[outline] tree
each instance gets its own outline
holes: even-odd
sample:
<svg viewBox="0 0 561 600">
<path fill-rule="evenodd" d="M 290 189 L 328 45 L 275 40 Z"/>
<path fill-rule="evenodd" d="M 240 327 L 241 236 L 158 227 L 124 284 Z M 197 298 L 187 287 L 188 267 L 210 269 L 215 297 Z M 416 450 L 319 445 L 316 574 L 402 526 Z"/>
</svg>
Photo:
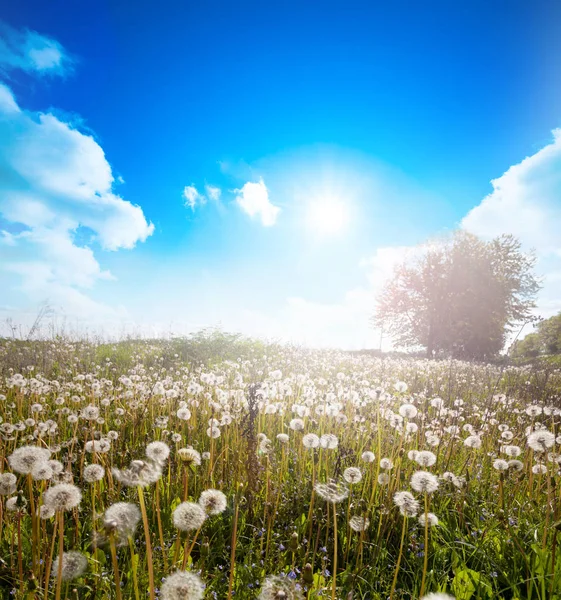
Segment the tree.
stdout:
<svg viewBox="0 0 561 600">
<path fill-rule="evenodd" d="M 424 346 L 427 356 L 448 355 L 465 359 L 486 359 L 496 354 L 503 348 L 509 330 L 516 324 L 530 319 L 536 293 L 540 286 L 533 273 L 535 259 L 533 255 L 522 252 L 520 242 L 512 236 L 504 235 L 487 242 L 460 230 L 450 238 L 430 245 L 415 261 L 399 265 L 379 296 L 373 323 L 390 333 L 395 344 L 402 347 Z"/>
<path fill-rule="evenodd" d="M 529 334 L 521 340 L 515 343 L 512 353 L 513 357 L 525 359 L 546 355 L 561 355 L 561 312 L 559 314 L 548 319 L 539 322 L 534 333 Z"/>
</svg>

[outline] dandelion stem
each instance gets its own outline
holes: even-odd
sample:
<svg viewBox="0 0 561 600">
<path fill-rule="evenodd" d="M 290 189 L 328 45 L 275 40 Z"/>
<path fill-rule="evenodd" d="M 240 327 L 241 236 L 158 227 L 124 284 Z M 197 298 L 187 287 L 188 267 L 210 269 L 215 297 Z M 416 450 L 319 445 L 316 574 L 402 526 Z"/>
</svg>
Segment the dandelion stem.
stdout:
<svg viewBox="0 0 561 600">
<path fill-rule="evenodd" d="M 401 536 L 400 546 L 395 570 L 393 579 L 390 593 L 389 600 L 392 600 L 395 590 L 397 582 L 398 574 L 402 557 L 404 541 L 407 522 L 407 516 L 403 517 L 403 522 Z"/>
<path fill-rule="evenodd" d="M 428 510 L 429 506 L 428 499 L 428 494 L 424 493 L 425 508 L 424 541 L 424 558 L 420 594 L 421 598 L 424 594 L 425 586 L 427 570 L 428 566 L 428 545 L 429 525 Z"/>
<path fill-rule="evenodd" d="M 155 591 L 154 578 L 153 565 L 152 552 L 149 527 L 145 503 L 142 486 L 137 486 L 139 500 L 143 521 L 146 545 L 146 555 L 148 570 L 150 600 L 155 600 Z"/>
<path fill-rule="evenodd" d="M 337 515 L 336 506 L 337 505 L 333 504 L 333 511 L 334 533 L 334 540 L 333 563 L 332 588 L 332 600 L 336 600 L 336 587 L 337 565 L 338 538 L 337 525 Z"/>
<path fill-rule="evenodd" d="M 62 584 L 62 575 L 64 543 L 64 515 L 63 511 L 59 511 L 58 515 L 59 523 L 59 551 L 56 588 L 55 596 L 56 600 L 60 600 Z"/>
<path fill-rule="evenodd" d="M 117 557 L 116 547 L 115 542 L 114 535 L 112 532 L 109 537 L 110 547 L 111 556 L 114 574 L 115 586 L 116 591 L 115 594 L 116 600 L 121 600 L 120 578 Z"/>
</svg>

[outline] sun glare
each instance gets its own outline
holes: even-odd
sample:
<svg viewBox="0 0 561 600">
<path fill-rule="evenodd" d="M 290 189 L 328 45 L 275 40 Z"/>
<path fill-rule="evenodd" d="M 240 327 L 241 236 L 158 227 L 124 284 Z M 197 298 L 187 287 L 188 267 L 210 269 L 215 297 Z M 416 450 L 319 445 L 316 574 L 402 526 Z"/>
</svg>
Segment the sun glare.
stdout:
<svg viewBox="0 0 561 600">
<path fill-rule="evenodd" d="M 340 233 L 347 227 L 349 220 L 349 211 L 347 206 L 341 199 L 333 197 L 322 197 L 313 200 L 309 206 L 307 218 L 307 222 L 310 229 L 318 234 L 324 235 Z"/>
</svg>

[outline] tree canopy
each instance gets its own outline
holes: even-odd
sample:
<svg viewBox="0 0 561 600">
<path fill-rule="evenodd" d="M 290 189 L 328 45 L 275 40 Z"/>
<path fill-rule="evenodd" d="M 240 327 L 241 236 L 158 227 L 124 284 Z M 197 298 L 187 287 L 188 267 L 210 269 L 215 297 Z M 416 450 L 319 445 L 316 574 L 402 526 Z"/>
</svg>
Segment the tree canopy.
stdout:
<svg viewBox="0 0 561 600">
<path fill-rule="evenodd" d="M 548 319 L 539 322 L 536 327 L 536 331 L 527 335 L 521 340 L 516 342 L 513 348 L 512 353 L 513 357 L 527 359 L 542 356 L 561 355 L 561 312 L 559 314 Z"/>
<path fill-rule="evenodd" d="M 394 344 L 400 347 L 424 347 L 428 356 L 445 355 L 465 359 L 485 359 L 497 354 L 504 346 L 511 327 L 530 319 L 535 304 L 534 299 L 540 285 L 533 272 L 535 261 L 533 254 L 523 252 L 519 241 L 511 235 L 503 235 L 487 242 L 465 231 L 458 231 L 449 238 L 427 246 L 418 258 L 398 266 L 378 297 L 374 323 L 392 336 Z"/>
</svg>

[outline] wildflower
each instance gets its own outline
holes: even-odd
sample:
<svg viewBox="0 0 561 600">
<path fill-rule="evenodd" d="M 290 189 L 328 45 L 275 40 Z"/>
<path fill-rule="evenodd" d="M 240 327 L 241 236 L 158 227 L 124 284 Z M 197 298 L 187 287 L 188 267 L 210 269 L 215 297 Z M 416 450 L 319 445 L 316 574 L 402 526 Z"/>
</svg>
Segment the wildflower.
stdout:
<svg viewBox="0 0 561 600">
<path fill-rule="evenodd" d="M 18 473 L 23 474 L 30 474 L 36 464 L 45 462 L 49 460 L 51 453 L 48 449 L 35 446 L 24 446 L 16 449 L 8 458 L 8 459 L 11 468 Z"/>
<path fill-rule="evenodd" d="M 318 447 L 320 443 L 320 439 L 317 435 L 312 433 L 309 433 L 304 435 L 302 439 L 302 443 L 304 447 L 309 449 L 313 449 Z"/>
<path fill-rule="evenodd" d="M 52 469 L 49 464 L 45 462 L 46 463 L 39 463 L 34 466 L 32 470 L 31 475 L 34 480 L 42 481 L 49 480 L 53 477 L 54 474 Z"/>
<path fill-rule="evenodd" d="M 206 515 L 204 510 L 199 504 L 192 502 L 183 502 L 177 506 L 173 513 L 173 521 L 176 528 L 182 531 L 198 530 L 203 524 L 206 519 Z"/>
<path fill-rule="evenodd" d="M 161 584 L 160 595 L 160 600 L 202 600 L 204 593 L 204 585 L 201 579 L 196 573 L 185 571 L 178 571 L 164 579 L 166 580 Z"/>
<path fill-rule="evenodd" d="M 456 599 L 452 596 L 445 593 L 444 593 L 436 592 L 438 593 L 430 593 L 422 597 L 421 600 L 454 600 Z"/>
<path fill-rule="evenodd" d="M 53 508 L 50 506 L 45 505 L 41 505 L 39 508 L 39 517 L 43 520 L 45 520 L 51 518 L 55 516 L 55 512 Z"/>
<path fill-rule="evenodd" d="M 412 494 L 406 491 L 396 492 L 393 497 L 394 503 L 399 509 L 402 515 L 410 517 L 416 516 L 419 510 L 419 504 L 417 500 L 412 496 Z"/>
<path fill-rule="evenodd" d="M 111 443 L 109 439 L 105 438 L 101 438 L 100 440 L 91 440 L 87 442 L 84 447 L 85 451 L 89 453 L 101 453 L 101 454 L 109 452 L 111 447 Z"/>
<path fill-rule="evenodd" d="M 349 522 L 350 528 L 354 531 L 358 532 L 365 531 L 369 527 L 370 523 L 369 518 L 362 516 L 352 516 Z"/>
<path fill-rule="evenodd" d="M 326 501 L 334 504 L 339 503 L 346 499 L 348 497 L 349 491 L 345 485 L 332 482 L 326 484 L 322 483 L 316 483 L 314 488 L 319 497 Z"/>
<path fill-rule="evenodd" d="M 402 381 L 399 381 L 394 384 L 394 389 L 399 393 L 403 393 L 407 391 L 408 387 L 406 383 Z"/>
<path fill-rule="evenodd" d="M 200 466 L 201 462 L 201 457 L 200 453 L 192 448 L 182 448 L 178 450 L 178 455 L 180 459 L 184 462 L 194 466 Z"/>
<path fill-rule="evenodd" d="M 304 428 L 304 421 L 299 418 L 295 418 L 291 420 L 289 424 L 289 428 L 295 431 L 302 431 Z"/>
<path fill-rule="evenodd" d="M 215 439 L 221 436 L 221 431 L 219 427 L 214 425 L 207 428 L 206 433 L 209 438 Z"/>
<path fill-rule="evenodd" d="M 333 434 L 325 434 L 320 437 L 320 447 L 326 449 L 333 449 L 337 448 L 338 444 L 338 438 Z"/>
<path fill-rule="evenodd" d="M 0 495 L 9 495 L 15 492 L 17 479 L 15 475 L 11 473 L 8 472 L 0 474 Z"/>
<path fill-rule="evenodd" d="M 429 451 L 421 451 L 416 454 L 414 460 L 421 466 L 426 467 L 430 467 L 436 463 L 436 455 Z"/>
<path fill-rule="evenodd" d="M 288 577 L 268 576 L 262 584 L 261 591 L 258 597 L 258 600 L 303 600 L 304 596 L 299 586 Z"/>
<path fill-rule="evenodd" d="M 450 472 L 445 472 L 441 477 L 441 479 L 451 483 L 457 488 L 462 488 L 465 483 L 465 481 L 461 478 L 456 476 L 454 473 Z"/>
<path fill-rule="evenodd" d="M 96 420 L 99 416 L 99 408 L 91 405 L 84 408 L 83 408 L 80 414 L 81 418 L 92 421 Z"/>
<path fill-rule="evenodd" d="M 545 465 L 541 464 L 535 464 L 532 468 L 532 472 L 535 474 L 543 474 L 547 473 L 547 468 Z"/>
<path fill-rule="evenodd" d="M 288 443 L 290 438 L 289 437 L 287 434 L 279 433 L 278 435 L 277 433 L 276 439 L 282 444 L 286 444 Z"/>
<path fill-rule="evenodd" d="M 61 483 L 48 488 L 43 495 L 44 504 L 51 507 L 55 511 L 67 511 L 73 509 L 81 502 L 82 494 L 79 488 L 73 484 Z"/>
<path fill-rule="evenodd" d="M 170 449 L 168 445 L 163 442 L 156 441 L 150 443 L 146 448 L 146 456 L 151 460 L 160 465 L 163 465 L 167 459 L 170 453 Z"/>
<path fill-rule="evenodd" d="M 104 467 L 98 464 L 90 464 L 85 467 L 83 473 L 83 478 L 87 483 L 91 483 L 102 480 L 105 474 L 105 470 Z"/>
<path fill-rule="evenodd" d="M 134 503 L 118 502 L 107 508 L 104 515 L 104 527 L 108 530 L 116 535 L 117 545 L 125 545 L 129 537 L 133 537 L 137 526 L 141 518 L 141 514 L 139 509 Z"/>
<path fill-rule="evenodd" d="M 509 460 L 508 463 L 508 468 L 517 471 L 522 471 L 524 467 L 523 463 L 519 460 Z"/>
<path fill-rule="evenodd" d="M 549 448 L 553 447 L 555 443 L 555 435 L 547 430 L 540 430 L 532 433 L 528 436 L 527 440 L 528 446 L 536 452 L 543 452 Z"/>
<path fill-rule="evenodd" d="M 343 477 L 348 484 L 354 484 L 359 483 L 362 479 L 362 474 L 359 468 L 354 467 L 350 467 L 344 470 Z"/>
<path fill-rule="evenodd" d="M 393 462 L 391 459 L 387 458 L 382 458 L 380 461 L 380 468 L 384 469 L 385 470 L 391 470 L 393 467 Z"/>
<path fill-rule="evenodd" d="M 227 507 L 227 499 L 224 493 L 215 489 L 207 489 L 202 492 L 199 499 L 199 504 L 208 515 L 217 515 L 225 511 Z"/>
<path fill-rule="evenodd" d="M 51 573 L 51 577 L 57 577 L 60 562 L 62 559 L 62 581 L 69 581 L 81 577 L 87 569 L 88 565 L 88 558 L 80 552 L 74 551 L 69 552 L 64 552 L 61 557 L 57 556 L 53 563 Z"/>
<path fill-rule="evenodd" d="M 437 490 L 439 485 L 438 480 L 436 476 L 428 472 L 424 471 L 418 471 L 413 474 L 411 481 L 411 486 L 415 491 L 425 493 L 431 494 Z"/>
<path fill-rule="evenodd" d="M 408 419 L 412 419 L 416 417 L 418 413 L 417 409 L 414 405 L 410 404 L 405 404 L 399 407 L 399 414 L 404 418 Z"/>
<path fill-rule="evenodd" d="M 496 459 L 493 463 L 493 468 L 501 472 L 508 470 L 509 466 L 508 467 L 508 462 L 502 459 Z"/>
<path fill-rule="evenodd" d="M 502 448 L 502 452 L 508 456 L 514 458 L 518 457 L 521 453 L 522 452 L 520 448 L 520 447 L 513 445 L 508 445 L 503 447 Z"/>
<path fill-rule="evenodd" d="M 375 454 L 370 451 L 366 451 L 362 453 L 361 457 L 362 461 L 367 462 L 365 463 L 370 463 L 374 462 L 375 458 Z"/>
<path fill-rule="evenodd" d="M 385 473 L 380 473 L 378 477 L 378 483 L 381 485 L 388 485 L 390 481 L 390 477 L 389 474 Z"/>
<path fill-rule="evenodd" d="M 479 449 L 481 447 L 482 443 L 482 442 L 479 436 L 475 435 L 471 435 L 464 440 L 464 445 L 467 447 L 475 449 Z"/>
<path fill-rule="evenodd" d="M 179 419 L 184 420 L 189 420 L 191 416 L 191 411 L 186 407 L 182 407 L 177 410 L 176 414 Z"/>
<path fill-rule="evenodd" d="M 425 513 L 420 514 L 418 517 L 419 524 L 423 527 L 425 526 L 426 518 L 428 518 L 428 525 L 432 527 L 432 526 L 436 526 L 439 524 L 439 520 L 437 516 L 435 514 L 428 512 L 425 517 Z"/>
<path fill-rule="evenodd" d="M 161 478 L 162 474 L 160 466 L 154 463 L 138 460 L 134 460 L 128 469 L 122 470 L 114 468 L 112 470 L 113 476 L 124 485 L 130 487 L 137 487 L 135 486 L 145 487 L 157 481 Z"/>
</svg>

